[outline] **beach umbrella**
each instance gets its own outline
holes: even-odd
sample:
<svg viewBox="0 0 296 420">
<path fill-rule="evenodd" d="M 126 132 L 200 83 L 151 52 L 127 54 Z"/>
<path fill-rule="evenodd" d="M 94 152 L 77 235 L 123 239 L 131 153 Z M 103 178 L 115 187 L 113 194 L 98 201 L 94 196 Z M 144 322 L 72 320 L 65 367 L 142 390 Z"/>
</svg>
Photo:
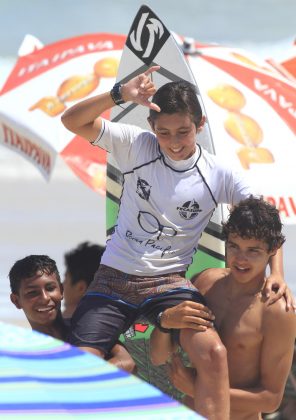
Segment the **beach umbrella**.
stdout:
<svg viewBox="0 0 296 420">
<path fill-rule="evenodd" d="M 268 58 L 267 61 L 272 66 L 281 74 L 285 77 L 294 82 L 296 82 L 296 40 L 290 50 L 284 52 L 284 56 L 281 60 L 280 62 L 272 58 Z"/>
<path fill-rule="evenodd" d="M 179 419 L 190 420 L 203 418 L 149 384 L 121 370 L 99 358 L 61 341 L 45 335 L 21 327 L 0 323 L 0 416 L 2 420 L 23 419 L 77 419 L 132 419 L 162 420 Z"/>
<path fill-rule="evenodd" d="M 294 78 L 294 81 L 296 81 L 296 39 L 294 43 L 294 44 L 290 51 L 287 53 L 286 57 L 282 60 L 280 64 L 284 67 L 287 72 Z"/>
<path fill-rule="evenodd" d="M 223 159 L 229 165 L 243 170 L 255 193 L 264 195 L 269 201 L 277 206 L 285 224 L 296 224 L 296 168 L 295 164 L 296 148 L 296 83 L 280 74 L 274 67 L 241 49 L 231 48 L 215 45 L 207 45 L 198 43 L 193 40 L 177 39 L 186 54 L 192 70 L 199 84 L 213 136 L 214 141 L 215 153 Z"/>
<path fill-rule="evenodd" d="M 35 165 L 46 179 L 49 179 L 54 169 L 56 159 L 59 155 L 79 178 L 88 184 L 94 190 L 105 193 L 105 180 L 106 154 L 102 149 L 92 147 L 89 143 L 65 129 L 61 123 L 60 118 L 63 112 L 75 103 L 85 98 L 110 89 L 114 83 L 120 57 L 125 40 L 125 36 L 100 33 L 102 34 L 85 35 L 63 40 L 44 46 L 34 36 L 26 36 L 20 48 L 18 60 L 0 92 L 0 143 L 6 147 L 19 153 Z M 108 112 L 104 116 L 109 118 Z"/>
</svg>

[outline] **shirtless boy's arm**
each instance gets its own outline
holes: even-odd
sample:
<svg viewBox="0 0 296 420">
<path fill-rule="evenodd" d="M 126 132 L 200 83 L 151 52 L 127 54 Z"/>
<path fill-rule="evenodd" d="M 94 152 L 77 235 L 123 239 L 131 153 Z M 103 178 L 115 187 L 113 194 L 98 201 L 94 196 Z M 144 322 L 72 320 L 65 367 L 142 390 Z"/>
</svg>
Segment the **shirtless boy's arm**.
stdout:
<svg viewBox="0 0 296 420">
<path fill-rule="evenodd" d="M 264 319 L 263 331 L 262 332 L 264 337 L 261 352 L 260 365 L 261 365 L 257 384 L 253 387 L 245 388 L 230 388 L 231 411 L 244 412 L 264 412 L 266 413 L 275 411 L 279 406 L 283 396 L 286 381 L 291 367 L 294 349 L 294 345 L 296 333 L 296 316 L 292 311 L 286 312 L 283 299 L 273 305 L 268 307 Z M 181 360 L 178 356 L 174 356 L 170 373 L 170 377 L 174 386 L 191 397 L 193 397 L 194 381 L 194 376 L 190 370 L 184 366 Z"/>
<path fill-rule="evenodd" d="M 286 303 L 286 309 L 289 310 L 291 309 L 296 310 L 296 305 L 294 297 L 292 293 L 287 286 L 284 280 L 283 257 L 283 246 L 277 250 L 275 255 L 270 258 L 270 264 L 269 262 L 270 270 L 270 275 L 267 279 L 264 291 L 266 298 L 270 296 L 269 303 L 271 305 L 283 296 L 284 296 Z M 277 293 L 271 293 L 273 288 L 278 288 Z"/>
<path fill-rule="evenodd" d="M 176 345 L 173 344 L 172 338 L 170 333 L 165 333 L 161 331 L 156 327 L 155 327 L 150 337 L 150 356 L 152 364 L 158 366 L 166 363 L 171 357 L 173 353 L 176 349 Z"/>
<path fill-rule="evenodd" d="M 282 398 L 286 381 L 291 367 L 294 349 L 294 345 L 296 334 L 296 317 L 293 311 L 286 311 L 284 298 L 272 305 L 266 306 L 263 321 L 262 333 L 264 337 L 261 350 L 260 369 L 258 383 L 253 387 L 242 389 L 230 388 L 231 402 L 231 410 L 235 410 L 251 412 L 273 412 L 279 405 Z M 175 356 L 173 359 L 170 375 L 172 382 L 177 388 L 191 396 L 193 395 L 193 386 L 194 376 L 187 368 L 183 366 L 181 359 Z M 216 279 L 228 274 L 228 269 L 208 269 L 195 276 L 192 280 L 193 284 L 204 294 L 209 290 Z"/>
<path fill-rule="evenodd" d="M 231 389 L 231 410 L 236 409 L 250 411 L 267 412 L 272 412 L 277 409 L 281 402 L 287 378 L 291 367 L 294 349 L 294 345 L 296 333 L 296 318 L 294 312 L 285 310 L 285 304 L 282 298 L 282 300 L 267 308 L 264 315 L 263 328 L 262 332 L 264 337 L 262 345 L 260 363 L 261 364 L 258 385 L 251 388 L 241 389 Z"/>
</svg>

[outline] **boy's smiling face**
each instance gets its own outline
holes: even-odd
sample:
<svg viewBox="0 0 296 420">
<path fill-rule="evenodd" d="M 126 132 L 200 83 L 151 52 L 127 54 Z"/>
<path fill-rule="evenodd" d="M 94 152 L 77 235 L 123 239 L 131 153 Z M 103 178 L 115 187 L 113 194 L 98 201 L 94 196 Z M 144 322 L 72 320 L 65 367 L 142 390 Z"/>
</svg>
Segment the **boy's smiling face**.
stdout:
<svg viewBox="0 0 296 420">
<path fill-rule="evenodd" d="M 181 113 L 167 114 L 164 113 L 159 115 L 154 122 L 150 121 L 151 127 L 157 138 L 160 147 L 163 152 L 172 159 L 177 161 L 182 160 L 186 160 L 194 154 L 196 149 L 196 135 L 198 130 L 188 114 Z M 202 128 L 203 122 L 200 127 L 200 129 Z"/>
<path fill-rule="evenodd" d="M 23 310 L 32 327 L 39 325 L 49 325 L 54 322 L 61 307 L 61 301 L 63 297 L 62 287 L 55 274 L 37 273 L 37 275 L 31 278 L 22 279 L 18 294 L 11 293 L 11 300 L 17 308 Z"/>
</svg>

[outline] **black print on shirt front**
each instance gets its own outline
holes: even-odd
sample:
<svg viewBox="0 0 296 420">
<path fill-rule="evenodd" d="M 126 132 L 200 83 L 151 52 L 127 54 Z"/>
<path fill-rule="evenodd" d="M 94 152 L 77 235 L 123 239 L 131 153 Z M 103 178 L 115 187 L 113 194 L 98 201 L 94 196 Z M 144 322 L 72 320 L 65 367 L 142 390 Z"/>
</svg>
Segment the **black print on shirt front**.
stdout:
<svg viewBox="0 0 296 420">
<path fill-rule="evenodd" d="M 158 250 L 160 253 L 160 257 L 162 258 L 168 254 L 168 255 L 172 255 L 176 254 L 176 251 L 171 249 L 171 245 L 163 246 L 159 244 L 159 241 L 151 238 L 149 239 L 140 239 L 135 236 L 134 235 L 130 230 L 126 230 L 126 237 L 127 239 L 136 243 L 141 246 L 155 250 Z"/>
<path fill-rule="evenodd" d="M 151 189 L 151 187 L 147 181 L 138 177 L 137 184 L 137 188 L 136 193 L 143 199 L 147 201 L 149 200 Z"/>
<path fill-rule="evenodd" d="M 193 198 L 193 200 L 185 202 L 181 207 L 177 207 L 177 210 L 179 210 L 179 213 L 182 218 L 188 220 L 190 220 L 194 218 L 202 211 L 199 207 L 199 205 Z"/>
</svg>

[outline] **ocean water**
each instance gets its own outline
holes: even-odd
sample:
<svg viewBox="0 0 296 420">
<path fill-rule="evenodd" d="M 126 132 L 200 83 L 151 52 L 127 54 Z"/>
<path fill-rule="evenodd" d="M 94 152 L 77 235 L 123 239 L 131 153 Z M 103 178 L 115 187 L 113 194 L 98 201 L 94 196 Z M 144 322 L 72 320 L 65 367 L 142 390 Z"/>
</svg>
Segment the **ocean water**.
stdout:
<svg viewBox="0 0 296 420">
<path fill-rule="evenodd" d="M 32 253 L 45 253 L 56 259 L 62 276 L 64 272 L 63 254 L 83 240 L 88 240 L 102 244 L 105 242 L 105 198 L 92 191 L 75 176 L 62 160 L 58 160 L 52 179 L 47 184 L 39 173 L 32 165 L 16 154 L 0 146 L 0 320 L 27 325 L 22 312 L 15 309 L 9 300 L 8 272 L 13 263 L 18 259 Z M 184 0 L 180 3 L 166 0 L 145 1 L 166 24 L 168 28 L 179 34 L 192 37 L 202 42 L 212 42 L 244 48 L 265 58 L 272 57 L 279 60 L 284 56 L 296 36 L 295 31 L 296 2 L 292 0 L 215 0 Z M 142 2 L 135 0 L 114 0 L 112 2 L 97 0 L 0 0 L 0 87 L 5 80 L 16 60 L 18 48 L 27 32 L 34 35 L 46 44 L 65 38 L 87 33 L 104 32 L 127 34 L 133 19 Z M 295 264 L 296 226 L 284 226 L 287 239 L 284 250 L 285 272 L 287 282 L 296 295 Z"/>
</svg>

